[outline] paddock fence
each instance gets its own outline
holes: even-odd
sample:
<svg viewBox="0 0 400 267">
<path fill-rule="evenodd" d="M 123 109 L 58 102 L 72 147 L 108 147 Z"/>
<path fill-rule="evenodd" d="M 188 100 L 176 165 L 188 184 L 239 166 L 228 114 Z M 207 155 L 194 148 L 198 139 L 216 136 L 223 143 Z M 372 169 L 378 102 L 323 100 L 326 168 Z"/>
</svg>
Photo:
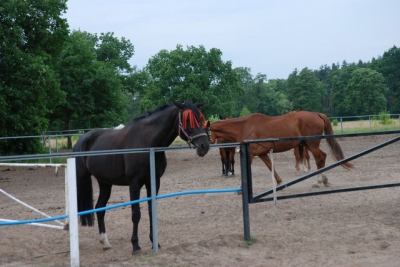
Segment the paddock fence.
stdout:
<svg viewBox="0 0 400 267">
<path fill-rule="evenodd" d="M 299 140 L 357 137 L 361 136 L 400 134 L 400 131 L 391 131 L 356 134 L 350 134 L 311 136 L 295 138 L 271 138 L 255 140 L 246 140 L 241 143 L 232 143 L 212 145 L 210 149 L 224 147 L 235 147 L 240 146 L 241 188 L 235 188 L 211 190 L 198 190 L 181 192 L 165 195 L 156 196 L 155 191 L 155 163 L 154 156 L 156 152 L 185 149 L 190 149 L 186 147 L 153 148 L 113 150 L 90 152 L 82 152 L 58 153 L 56 158 L 68 158 L 66 172 L 66 189 L 68 214 L 63 215 L 50 218 L 45 218 L 34 220 L 26 220 L 6 222 L 0 222 L 0 226 L 39 223 L 69 218 L 70 248 L 71 266 L 79 266 L 79 253 L 78 216 L 121 207 L 141 202 L 151 201 L 151 208 L 153 211 L 153 241 L 157 243 L 157 206 L 155 200 L 180 195 L 216 193 L 242 192 L 242 199 L 244 239 L 250 241 L 250 231 L 249 204 L 252 204 L 280 199 L 287 199 L 317 195 L 347 192 L 382 188 L 400 186 L 400 183 L 378 185 L 374 186 L 327 190 L 300 194 L 270 197 L 266 197 L 280 190 L 310 178 L 316 175 L 352 160 L 394 143 L 400 140 L 400 136 L 393 138 L 388 141 L 375 146 L 311 173 L 299 177 L 293 180 L 254 196 L 252 184 L 251 166 L 249 158 L 250 149 L 250 144 L 264 142 L 277 142 Z M 152 194 L 151 198 L 146 198 L 134 201 L 131 201 L 83 212 L 77 212 L 76 197 L 76 180 L 75 157 L 117 154 L 125 154 L 127 153 L 148 153 L 150 158 L 150 163 Z M 0 157 L 0 162 L 25 160 L 30 159 L 47 159 L 55 156 L 52 154 L 41 154 L 37 155 L 5 156 Z M 158 246 L 154 246 L 154 253 L 158 252 Z"/>
<path fill-rule="evenodd" d="M 249 158 L 250 152 L 250 144 L 272 142 L 270 143 L 299 140 L 309 140 L 335 138 L 348 138 L 364 136 L 400 134 L 400 130 L 395 131 L 390 131 L 354 134 L 345 134 L 331 135 L 313 136 L 290 138 L 272 138 L 252 140 L 245 140 L 240 145 L 240 156 L 241 172 L 242 188 L 244 235 L 244 239 L 249 241 L 251 239 L 250 234 L 250 225 L 249 204 L 259 203 L 262 202 L 313 196 L 320 195 L 349 192 L 394 187 L 400 186 L 400 183 L 381 184 L 377 185 L 330 190 L 326 190 L 281 196 L 276 196 L 275 193 L 279 191 L 341 165 L 342 164 L 358 158 L 377 150 L 392 144 L 400 140 L 400 135 L 377 145 L 332 164 L 308 174 L 303 175 L 291 181 L 287 182 L 254 196 L 253 189 L 253 184 L 251 166 Z M 273 194 L 273 197 L 265 197 Z"/>
<path fill-rule="evenodd" d="M 76 152 L 58 153 L 56 158 L 67 158 L 65 178 L 65 184 L 66 206 L 67 214 L 59 216 L 52 217 L 43 214 L 46 218 L 31 220 L 6 220 L 0 221 L 0 226 L 6 226 L 26 224 L 41 226 L 45 223 L 52 221 L 59 221 L 64 219 L 68 219 L 68 224 L 63 226 L 63 229 L 69 230 L 70 242 L 70 252 L 71 266 L 80 266 L 79 259 L 79 245 L 78 222 L 78 216 L 122 207 L 138 203 L 150 201 L 153 215 L 153 230 L 152 234 L 154 243 L 158 243 L 158 228 L 157 207 L 156 200 L 166 198 L 185 195 L 202 194 L 209 194 L 238 192 L 242 190 L 241 188 L 216 189 L 212 190 L 197 190 L 178 192 L 156 196 L 155 168 L 155 152 L 178 150 L 186 150 L 190 147 L 163 147 L 161 148 L 151 148 L 129 149 L 112 150 L 81 152 Z M 112 205 L 101 208 L 81 212 L 77 212 L 76 172 L 75 163 L 75 158 L 85 156 L 92 156 L 118 154 L 126 154 L 128 153 L 148 153 L 150 158 L 151 190 L 151 197 Z M 38 154 L 34 155 L 4 156 L 0 157 L 0 162 L 5 162 L 27 160 L 34 160 L 47 159 L 54 156 L 54 154 Z M 153 246 L 154 254 L 158 254 L 158 246 Z M 212 147 L 218 147 L 226 145 L 215 145 Z"/>
</svg>

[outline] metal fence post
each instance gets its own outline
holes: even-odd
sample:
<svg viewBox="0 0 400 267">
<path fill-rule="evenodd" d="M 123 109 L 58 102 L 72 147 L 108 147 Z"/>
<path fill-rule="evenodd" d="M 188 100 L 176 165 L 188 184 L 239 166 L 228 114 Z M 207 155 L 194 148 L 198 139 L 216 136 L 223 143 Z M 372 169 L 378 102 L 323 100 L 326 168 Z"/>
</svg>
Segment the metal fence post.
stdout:
<svg viewBox="0 0 400 267">
<path fill-rule="evenodd" d="M 240 143 L 240 156 L 241 170 L 242 192 L 243 219 L 244 229 L 244 238 L 246 241 L 250 241 L 250 230 L 249 209 L 249 185 L 248 181 L 251 180 L 251 176 L 249 180 L 249 177 L 248 177 L 250 165 L 249 164 L 249 144 Z M 251 169 L 250 172 L 251 174 Z"/>
<path fill-rule="evenodd" d="M 156 198 L 156 193 L 157 195 L 156 188 L 155 159 L 155 150 L 154 148 L 150 148 L 150 165 L 151 187 L 151 199 L 152 223 L 152 228 L 153 246 L 153 250 L 154 254 L 158 254 L 158 220 Z"/>
</svg>

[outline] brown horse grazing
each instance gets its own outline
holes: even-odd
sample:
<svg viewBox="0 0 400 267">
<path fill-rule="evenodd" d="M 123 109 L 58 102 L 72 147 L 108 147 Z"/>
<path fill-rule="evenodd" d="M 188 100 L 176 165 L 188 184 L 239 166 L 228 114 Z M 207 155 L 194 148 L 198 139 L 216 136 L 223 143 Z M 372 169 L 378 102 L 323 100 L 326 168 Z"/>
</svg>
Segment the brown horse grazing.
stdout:
<svg viewBox="0 0 400 267">
<path fill-rule="evenodd" d="M 272 138 L 293 137 L 312 136 L 325 134 L 330 135 L 334 133 L 329 119 L 325 114 L 303 111 L 299 111 L 279 116 L 271 117 L 257 113 L 241 118 L 226 120 L 222 120 L 207 124 L 211 142 L 219 138 L 241 142 L 245 140 L 250 140 Z M 326 155 L 319 147 L 321 140 L 316 138 L 315 140 L 308 140 L 300 141 L 300 140 L 280 142 L 263 142 L 250 144 L 250 163 L 256 155 L 265 163 L 267 167 L 271 170 L 271 162 L 268 153 L 272 150 L 276 153 L 287 151 L 299 146 L 301 143 L 305 145 L 313 155 L 318 169 L 325 167 Z M 328 138 L 327 142 L 335 159 L 338 161 L 344 158 L 342 150 L 335 138 Z M 324 183 L 325 187 L 329 185 L 327 177 L 322 174 L 322 180 L 320 176 L 313 187 L 319 187 L 319 183 Z M 282 184 L 282 180 L 274 169 L 274 174 L 278 185 Z M 350 169 L 354 165 L 348 162 L 341 165 L 345 168 Z"/>
<path fill-rule="evenodd" d="M 294 148 L 294 153 L 296 160 L 296 164 L 295 166 L 296 170 L 296 174 L 300 174 L 301 173 L 300 168 L 300 164 L 303 164 L 303 171 L 307 173 L 308 172 L 310 172 L 311 168 L 310 162 L 310 158 L 309 151 L 307 147 L 303 147 L 303 155 L 300 155 L 299 146 Z"/>
</svg>

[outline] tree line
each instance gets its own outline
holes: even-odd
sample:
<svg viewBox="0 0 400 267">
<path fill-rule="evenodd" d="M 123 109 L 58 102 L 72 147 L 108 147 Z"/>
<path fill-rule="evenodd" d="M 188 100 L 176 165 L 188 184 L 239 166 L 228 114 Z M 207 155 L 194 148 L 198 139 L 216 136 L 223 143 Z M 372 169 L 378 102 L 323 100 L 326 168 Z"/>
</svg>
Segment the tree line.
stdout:
<svg viewBox="0 0 400 267">
<path fill-rule="evenodd" d="M 306 67 L 300 70 L 295 69 L 286 79 L 267 79 L 267 74 L 260 73 L 253 75 L 249 67 L 232 68 L 232 61 L 222 61 L 222 51 L 217 48 L 206 49 L 203 45 L 182 47 L 179 43 L 173 51 L 162 50 L 150 58 L 147 65 L 141 69 L 130 65 L 129 61 L 134 55 L 134 45 L 124 37 L 118 38 L 111 32 L 97 34 L 80 31 L 71 31 L 63 15 L 67 10 L 66 1 L 52 0 L 2 0 L 0 7 L 0 137 L 38 135 L 46 131 L 55 130 L 85 129 L 116 126 L 172 100 L 189 100 L 195 102 L 206 101 L 203 111 L 206 116 L 238 117 L 258 112 L 273 116 L 294 110 L 305 110 L 325 113 L 329 116 L 347 116 L 373 114 L 381 112 L 400 113 L 400 48 L 394 46 L 378 57 L 366 62 L 349 63 L 345 61 L 329 65 L 322 65 L 317 71 Z M 0 154 L 37 153 L 43 148 L 39 140 L 29 139 L 0 140 Z"/>
</svg>

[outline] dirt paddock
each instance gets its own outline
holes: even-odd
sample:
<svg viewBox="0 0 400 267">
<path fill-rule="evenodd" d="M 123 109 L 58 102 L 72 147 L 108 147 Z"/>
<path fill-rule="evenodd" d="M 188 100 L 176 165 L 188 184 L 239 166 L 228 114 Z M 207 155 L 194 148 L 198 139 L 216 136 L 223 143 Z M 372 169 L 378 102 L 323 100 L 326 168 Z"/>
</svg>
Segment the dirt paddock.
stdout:
<svg viewBox="0 0 400 267">
<path fill-rule="evenodd" d="M 125 207 L 106 212 L 106 224 L 109 240 L 113 248 L 104 252 L 98 240 L 98 227 L 79 227 L 81 266 L 349 266 L 400 266 L 400 187 L 317 196 L 277 201 L 276 212 L 271 202 L 250 204 L 250 226 L 253 242 L 245 242 L 243 231 L 242 198 L 235 193 L 188 195 L 158 200 L 158 217 L 160 250 L 157 256 L 153 254 L 149 237 L 149 221 L 146 204 L 141 203 L 142 217 L 139 227 L 139 241 L 143 252 L 139 255 L 131 256 L 132 248 L 130 240 L 132 229 L 130 207 Z M 27 225 L 22 226 L 0 226 L 0 266 L 69 266 L 70 261 L 69 246 L 69 235 L 67 231 Z M 214 148 L 203 158 L 198 158 L 193 150 L 182 150 L 167 152 L 168 164 L 167 170 L 162 179 L 160 194 L 203 189 L 240 188 L 240 159 L 236 156 L 236 176 L 222 177 L 218 149 Z M 38 168 L 0 167 L 0 188 L 46 213 L 52 216 L 65 215 L 64 178 L 64 168 L 60 169 L 57 178 L 54 173 L 54 168 Z M 400 182 L 400 142 L 396 143 L 354 160 L 355 169 L 348 171 L 342 168 L 334 168 L 326 173 L 333 189 Z M 338 139 L 346 156 L 350 156 L 392 138 L 387 135 Z M 31 211 L 0 193 L 0 218 L 19 220 L 32 219 L 42 216 Z M 252 166 L 254 191 L 258 193 L 272 188 L 271 174 L 257 157 Z M 293 151 L 274 155 L 276 168 L 285 182 L 296 178 Z M 325 190 L 312 188 L 315 176 L 277 193 L 286 194 Z M 129 195 L 127 187 L 114 187 L 109 205 L 128 201 Z M 327 164 L 334 162 L 324 139 L 322 149 L 328 154 Z M 315 163 L 312 158 L 312 166 L 315 171 Z"/>
</svg>

